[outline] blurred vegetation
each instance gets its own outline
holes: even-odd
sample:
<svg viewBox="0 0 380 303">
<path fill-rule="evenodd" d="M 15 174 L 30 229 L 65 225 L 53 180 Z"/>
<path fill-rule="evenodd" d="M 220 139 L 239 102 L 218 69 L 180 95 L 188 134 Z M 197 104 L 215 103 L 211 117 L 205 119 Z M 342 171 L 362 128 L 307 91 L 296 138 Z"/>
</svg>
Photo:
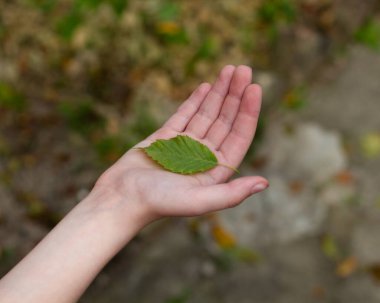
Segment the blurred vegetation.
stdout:
<svg viewBox="0 0 380 303">
<path fill-rule="evenodd" d="M 363 1 L 364 12 L 359 13 L 344 1 L 330 0 L 223 0 L 219 1 L 147 0 L 14 0 L 0 2 L 0 161 L 0 182 L 12 190 L 28 218 L 37 221 L 50 228 L 58 222 L 64 210 L 47 203 L 58 205 L 56 197 L 63 193 L 73 200 L 78 199 L 81 186 L 89 188 L 98 175 L 91 171 L 92 176 L 76 176 L 90 164 L 101 171 L 136 143 L 155 131 L 175 108 L 200 82 L 213 80 L 224 64 L 246 64 L 254 67 L 254 80 L 263 84 L 267 98 L 259 123 L 254 144 L 250 148 L 248 160 L 254 168 L 262 166 L 266 159 L 255 159 L 255 149 L 261 142 L 266 124 L 266 116 L 273 111 L 296 111 L 307 106 L 308 83 L 323 64 L 330 64 L 348 42 L 355 41 L 377 51 L 380 49 L 380 23 L 375 17 L 378 7 Z M 252 263 L 261 260 L 256 252 L 240 246 L 228 231 L 218 224 L 211 227 L 213 240 L 219 249 L 211 258 L 218 270 L 229 271 L 236 262 Z M 40 194 L 17 183 L 16 174 L 23 169 L 35 168 L 38 164 L 61 174 L 66 168 L 72 177 L 58 181 L 61 192 L 54 188 L 44 189 L 48 193 Z M 342 265 L 338 271 L 344 275 L 355 267 L 355 262 L 343 254 L 337 240 L 331 235 L 326 234 L 321 241 L 321 249 L 328 258 Z M 370 159 L 380 152 L 380 138 L 377 132 L 363 138 L 362 149 L 364 155 Z M 13 264 L 17 258 L 17 250 L 10 245 L 0 244 L 0 262 L 6 266 Z M 166 302 L 189 302 L 190 292 L 186 289 L 176 296 L 168 298 Z M 33 177 L 41 172 L 35 170 Z"/>
<path fill-rule="evenodd" d="M 182 293 L 176 296 L 174 296 L 164 301 L 166 302 L 163 303 L 185 303 L 189 300 L 191 295 L 191 291 L 187 289 L 183 291 L 182 292 Z"/>
<path fill-rule="evenodd" d="M 370 19 L 367 22 L 362 25 L 356 33 L 356 38 L 358 42 L 362 43 L 375 50 L 379 51 L 380 49 L 380 23 L 378 20 Z"/>
<path fill-rule="evenodd" d="M 212 81 L 224 64 L 246 64 L 254 67 L 254 80 L 262 83 L 268 95 L 260 121 L 255 142 L 250 151 L 248 160 L 259 166 L 262 159 L 255 159 L 254 151 L 261 140 L 265 125 L 266 114 L 273 110 L 297 110 L 307 106 L 306 94 L 308 81 L 323 62 L 330 60 L 347 42 L 355 40 L 375 49 L 379 49 L 379 24 L 374 17 L 375 5 L 363 4 L 367 10 L 360 14 L 338 1 L 288 0 L 189 1 L 179 0 L 16 0 L 0 2 L 0 155 L 7 158 L 7 163 L 0 173 L 1 182 L 13 189 L 24 206 L 29 217 L 53 225 L 60 217 L 45 206 L 46 198 L 16 184 L 14 176 L 23 169 L 33 168 L 39 163 L 48 163 L 52 170 L 82 171 L 90 161 L 100 171 L 117 159 L 137 142 L 156 130 L 181 101 L 202 81 Z M 231 244 L 220 258 L 221 264 L 228 264 L 232 260 L 254 260 L 257 255 Z M 76 191 L 79 181 L 65 180 L 61 186 L 64 193 L 71 196 Z M 378 150 L 377 140 L 371 138 L 364 143 L 368 154 Z M 228 237 L 224 234 L 219 240 L 228 241 Z"/>
<path fill-rule="evenodd" d="M 275 43 L 278 37 L 281 26 L 294 23 L 296 20 L 298 15 L 297 6 L 295 1 L 287 0 L 275 0 L 271 1 L 266 1 L 262 3 L 259 7 L 257 11 L 257 16 L 260 23 L 264 26 L 266 34 L 270 39 L 272 43 Z"/>
<path fill-rule="evenodd" d="M 333 46 L 336 33 L 339 29 L 339 9 L 333 1 L 280 0 L 260 1 L 220 1 L 216 2 L 156 0 L 17 0 L 0 2 L 0 115 L 15 115 L 8 127 L 13 127 L 35 112 L 44 112 L 44 117 L 33 118 L 53 121 L 82 136 L 100 157 L 107 162 L 113 161 L 127 149 L 157 128 L 164 118 L 138 104 L 137 98 L 141 91 L 150 91 L 150 95 L 143 98 L 155 101 L 160 97 L 169 100 L 182 100 L 201 81 L 213 79 L 220 68 L 226 63 L 255 65 L 256 70 L 286 70 L 287 75 L 282 80 L 285 84 L 280 92 L 278 103 L 290 109 L 298 109 L 305 105 L 304 82 L 308 71 L 302 79 L 294 78 L 293 74 L 299 75 L 315 58 L 305 58 L 305 67 L 286 64 L 287 58 L 299 56 L 298 50 L 287 47 L 297 44 L 296 38 L 284 42 L 282 37 L 306 27 L 315 32 L 318 38 Z M 355 36 L 357 40 L 378 49 L 379 37 L 378 23 L 370 19 L 357 30 Z M 302 43 L 308 43 L 308 37 L 301 37 Z M 278 49 L 286 50 L 279 55 Z M 319 56 L 325 55 L 323 50 Z"/>
<path fill-rule="evenodd" d="M 21 111 L 25 109 L 26 105 L 27 105 L 23 96 L 15 88 L 10 85 L 6 83 L 0 82 L 0 107 L 12 110 Z"/>
</svg>

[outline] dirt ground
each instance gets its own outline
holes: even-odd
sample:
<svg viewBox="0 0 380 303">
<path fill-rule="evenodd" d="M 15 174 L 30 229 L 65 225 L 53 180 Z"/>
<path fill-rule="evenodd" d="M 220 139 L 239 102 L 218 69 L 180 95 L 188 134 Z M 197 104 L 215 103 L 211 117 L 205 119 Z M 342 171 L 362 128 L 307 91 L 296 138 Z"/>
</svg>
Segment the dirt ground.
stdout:
<svg viewBox="0 0 380 303">
<path fill-rule="evenodd" d="M 380 231 L 380 209 L 376 202 L 380 198 L 379 186 L 380 158 L 367 158 L 360 147 L 360 139 L 368 133 L 379 131 L 378 117 L 367 113 L 379 110 L 378 97 L 380 90 L 376 80 L 380 74 L 380 55 L 365 48 L 354 45 L 339 67 L 325 72 L 318 82 L 310 89 L 309 96 L 310 105 L 291 119 L 296 123 L 313 122 L 324 128 L 336 131 L 345 138 L 345 144 L 350 146 L 348 169 L 352 175 L 358 202 L 340 202 L 329 207 L 328 215 L 319 231 L 282 244 L 276 243 L 259 247 L 254 243 L 262 258 L 256 262 L 235 261 L 231 266 L 223 267 L 215 261 L 217 253 L 202 238 L 195 242 L 188 220 L 169 220 L 161 223 L 154 235 L 148 232 L 137 239 L 128 247 L 107 267 L 84 297 L 81 302 L 269 302 L 273 303 L 298 302 L 378 302 L 380 298 L 380 283 L 378 275 L 378 267 L 380 263 L 380 241 L 378 235 Z M 324 234 L 333 235 L 342 254 L 338 259 L 331 258 L 328 248 L 323 247 L 321 239 Z M 256 197 L 245 204 L 255 203 Z M 314 203 L 325 203 L 319 199 Z M 276 120 L 269 123 L 276 124 Z"/>
<path fill-rule="evenodd" d="M 380 56 L 376 46 L 379 42 L 374 8 L 376 1 L 299 1 L 273 0 L 268 6 L 248 1 L 221 1 L 220 5 L 206 4 L 199 10 L 199 0 L 175 5 L 170 1 L 132 1 L 129 8 L 101 5 L 90 14 L 68 9 L 69 5 L 61 5 L 54 9 L 45 4 L 34 10 L 21 1 L 0 2 L 0 276 L 13 266 L 77 203 L 87 194 L 102 171 L 134 143 L 156 129 L 198 82 L 211 79 L 225 62 L 254 65 L 254 79 L 264 88 L 264 104 L 260 128 L 254 145 L 241 169 L 242 174 L 263 174 L 272 184 L 266 192 L 249 199 L 238 208 L 201 218 L 163 220 L 147 228 L 106 266 L 80 301 L 84 303 L 127 302 L 189 303 L 194 302 L 236 302 L 284 303 L 311 302 L 348 303 L 380 301 L 380 151 L 379 94 Z M 58 21 L 57 33 L 51 30 Z M 353 35 L 361 45 L 353 44 Z"/>
</svg>

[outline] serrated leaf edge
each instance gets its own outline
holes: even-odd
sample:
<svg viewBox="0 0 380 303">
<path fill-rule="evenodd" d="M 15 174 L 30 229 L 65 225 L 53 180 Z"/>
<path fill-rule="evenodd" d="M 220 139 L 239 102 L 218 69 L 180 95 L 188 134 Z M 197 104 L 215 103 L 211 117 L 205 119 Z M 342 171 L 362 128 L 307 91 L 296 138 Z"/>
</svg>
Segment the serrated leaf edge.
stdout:
<svg viewBox="0 0 380 303">
<path fill-rule="evenodd" d="M 210 149 L 208 146 L 193 138 L 187 135 L 176 135 L 178 136 L 167 139 L 158 139 L 152 142 L 148 146 L 144 147 L 139 147 L 135 149 L 141 149 L 148 157 L 152 159 L 158 164 L 162 167 L 171 172 L 175 173 L 179 173 L 184 175 L 188 175 L 202 172 L 207 171 L 219 165 L 223 166 L 236 172 L 236 174 L 240 172 L 235 168 L 225 164 L 219 163 L 219 161 L 215 155 Z M 209 150 L 215 158 L 216 159 L 216 163 L 214 162 L 205 160 L 199 157 L 199 161 L 205 162 L 207 163 L 208 162 L 213 165 L 212 167 L 196 170 L 191 170 L 187 171 L 174 169 L 168 167 L 158 159 L 152 155 L 148 153 L 146 149 L 152 145 L 153 144 L 159 141 L 168 141 L 176 138 L 179 137 L 186 137 L 191 139 L 195 141 Z"/>
<path fill-rule="evenodd" d="M 219 164 L 218 160 L 212 151 L 204 144 L 196 140 L 189 136 L 185 135 L 176 135 L 178 136 L 167 139 L 160 139 L 156 140 L 148 146 L 141 149 L 145 152 L 145 154 L 152 159 L 161 166 L 165 168 L 165 169 L 175 173 L 179 173 L 187 175 L 206 171 L 211 169 L 215 167 Z M 152 155 L 148 153 L 149 152 L 145 149 L 149 147 L 154 143 L 155 143 L 159 141 L 168 141 L 179 137 L 186 137 L 191 139 L 195 141 L 206 148 L 212 153 L 215 158 L 216 162 L 208 161 L 201 158 L 199 158 L 199 161 L 212 164 L 214 166 L 203 168 L 205 169 L 193 170 L 189 170 L 185 172 L 184 170 L 178 169 L 172 169 L 167 166 L 158 159 Z"/>
</svg>

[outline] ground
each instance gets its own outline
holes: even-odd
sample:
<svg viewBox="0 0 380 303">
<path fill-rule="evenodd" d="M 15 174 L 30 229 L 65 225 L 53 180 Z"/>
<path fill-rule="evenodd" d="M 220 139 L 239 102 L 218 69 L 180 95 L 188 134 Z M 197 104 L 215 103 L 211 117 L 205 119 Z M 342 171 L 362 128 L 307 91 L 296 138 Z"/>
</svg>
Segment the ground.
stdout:
<svg viewBox="0 0 380 303">
<path fill-rule="evenodd" d="M 328 213 L 321 226 L 314 230 L 312 235 L 307 234 L 283 243 L 264 244 L 259 248 L 256 243 L 251 243 L 261 256 L 260 261 L 254 262 L 237 261 L 226 268 L 215 262 L 217 251 L 202 239 L 195 246 L 188 220 L 170 220 L 160 223 L 159 236 L 143 235 L 117 257 L 98 278 L 93 286 L 83 298 L 82 302 L 194 302 L 259 302 L 263 303 L 326 302 L 337 303 L 378 302 L 380 298 L 380 283 L 374 271 L 380 262 L 380 245 L 378 235 L 380 231 L 380 208 L 375 204 L 380 195 L 378 188 L 380 163 L 379 158 L 367 159 L 360 147 L 360 140 L 368 133 L 379 131 L 378 117 L 367 113 L 379 111 L 378 98 L 380 91 L 377 81 L 380 70 L 380 55 L 360 46 L 353 46 L 339 69 L 328 70 L 310 90 L 308 99 L 310 105 L 293 117 L 294 124 L 312 122 L 322 128 L 338 133 L 346 145 L 353 146 L 348 155 L 347 170 L 351 171 L 358 202 L 339 201 L 329 206 Z M 330 258 L 328 249 L 323 248 L 323 238 L 326 234 L 333 235 L 342 251 L 341 259 Z M 248 210 L 260 198 L 253 198 L 246 202 Z M 276 127 L 276 120 L 271 120 L 269 128 Z M 313 203 L 326 203 L 320 199 L 316 199 Z M 283 174 L 286 178 L 286 173 L 277 172 L 279 178 Z"/>
<path fill-rule="evenodd" d="M 146 1 L 130 0 L 128 6 L 119 1 L 100 1 L 64 0 L 60 1 L 15 0 L 0 2 L 0 276 L 8 271 L 77 203 L 87 194 L 100 174 L 127 149 L 156 129 L 199 82 L 213 79 L 223 64 L 246 64 L 254 66 L 254 79 L 264 88 L 264 104 L 257 137 L 241 169 L 241 174 L 262 174 L 270 180 L 271 188 L 236 208 L 201 218 L 163 220 L 145 229 L 103 270 L 80 302 L 163 302 L 257 302 L 264 303 L 327 302 L 332 303 L 379 302 L 380 298 L 380 174 L 380 130 L 378 120 L 380 23 L 376 18 L 376 0 L 326 0 L 219 1 L 200 5 L 200 1 Z M 352 45 L 353 39 L 362 45 Z"/>
</svg>

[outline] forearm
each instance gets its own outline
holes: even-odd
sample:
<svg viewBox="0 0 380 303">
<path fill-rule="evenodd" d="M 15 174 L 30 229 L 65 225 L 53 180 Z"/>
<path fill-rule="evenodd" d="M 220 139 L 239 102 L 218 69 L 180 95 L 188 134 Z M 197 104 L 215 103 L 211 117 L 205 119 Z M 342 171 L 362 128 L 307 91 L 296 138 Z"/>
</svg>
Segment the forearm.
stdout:
<svg viewBox="0 0 380 303">
<path fill-rule="evenodd" d="M 78 299 L 102 268 L 144 225 L 143 218 L 136 208 L 131 207 L 128 213 L 118 211 L 122 204 L 117 196 L 104 192 L 93 192 L 73 209 L 35 248 L 31 253 L 0 281 L 0 301 L 10 303 L 17 302 L 29 303 L 36 302 L 74 302 Z"/>
</svg>

